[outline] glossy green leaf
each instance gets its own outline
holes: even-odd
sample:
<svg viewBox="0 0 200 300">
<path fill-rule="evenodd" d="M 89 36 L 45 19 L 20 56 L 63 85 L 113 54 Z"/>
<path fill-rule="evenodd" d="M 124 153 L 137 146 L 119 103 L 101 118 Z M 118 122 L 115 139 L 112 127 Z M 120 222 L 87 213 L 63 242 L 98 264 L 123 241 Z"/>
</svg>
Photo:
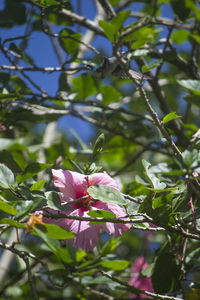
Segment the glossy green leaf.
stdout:
<svg viewBox="0 0 200 300">
<path fill-rule="evenodd" d="M 120 30 L 122 26 L 125 21 L 129 16 L 131 12 L 131 10 L 126 10 L 128 11 L 121 11 L 117 14 L 118 15 L 111 20 L 111 24 L 115 27 L 115 30 L 116 32 Z"/>
<path fill-rule="evenodd" d="M 63 29 L 59 34 L 59 41 L 61 46 L 66 53 L 71 55 L 75 53 L 78 49 L 80 45 L 79 40 L 81 40 L 81 33 L 76 33 L 69 29 Z"/>
<path fill-rule="evenodd" d="M 116 190 L 108 186 L 104 185 L 97 185 L 89 187 L 87 191 L 92 198 L 100 200 L 103 202 L 108 203 L 115 203 L 120 205 L 121 204 L 125 204 L 125 201 L 122 195 Z"/>
<path fill-rule="evenodd" d="M 86 73 L 72 79 L 72 84 L 75 90 L 76 93 L 77 91 L 77 98 L 80 99 L 84 99 L 90 96 L 95 94 L 97 91 L 94 81 L 91 75 Z"/>
<path fill-rule="evenodd" d="M 43 187 L 45 183 L 45 180 L 41 180 L 33 184 L 30 188 L 31 192 L 32 191 L 36 190 L 34 191 L 40 191 Z"/>
<path fill-rule="evenodd" d="M 183 117 L 178 115 L 177 116 L 176 112 L 172 112 L 168 114 L 162 119 L 164 120 L 162 120 L 165 125 L 167 123 L 174 119 L 181 118 Z"/>
<path fill-rule="evenodd" d="M 162 60 L 157 60 L 152 63 L 151 64 L 142 66 L 142 72 L 144 73 L 150 71 L 150 70 L 155 68 L 159 66 L 161 64 Z"/>
<path fill-rule="evenodd" d="M 10 186 L 15 184 L 15 180 L 13 172 L 6 166 L 4 164 L 0 164 L 0 186 L 3 188 L 10 188 Z"/>
<path fill-rule="evenodd" d="M 21 222 L 18 222 L 14 220 L 7 218 L 2 218 L 4 219 L 0 219 L 0 224 L 10 225 L 17 228 L 25 228 L 25 225 L 20 223 Z"/>
<path fill-rule="evenodd" d="M 110 24 L 107 22 L 103 20 L 100 20 L 99 23 L 100 26 L 103 30 L 105 34 L 111 42 L 114 42 L 116 33 L 115 27 L 111 24 Z"/>
<path fill-rule="evenodd" d="M 115 260 L 111 261 L 107 260 L 102 260 L 101 262 L 101 266 L 106 268 L 110 270 L 119 271 L 123 270 L 127 268 L 129 264 L 129 262 L 124 260 Z"/>
<path fill-rule="evenodd" d="M 165 189 L 166 185 L 165 183 L 160 181 L 160 180 L 156 175 L 153 171 L 152 173 L 151 167 L 150 169 L 151 164 L 144 160 L 142 162 L 145 169 L 145 173 L 148 178 L 148 179 L 152 186 L 155 190 L 161 190 Z"/>
<path fill-rule="evenodd" d="M 111 42 L 113 42 L 115 41 L 122 26 L 124 22 L 128 17 L 129 16 L 131 11 L 129 10 L 127 11 L 123 11 L 119 12 L 117 16 L 112 19 L 110 23 L 107 22 L 103 20 L 100 20 L 99 23 L 100 27 L 103 29 L 105 34 Z"/>
<path fill-rule="evenodd" d="M 0 199 L 0 210 L 1 210 L 11 215 L 16 215 L 18 212 L 12 205 L 7 203 Z"/>
<path fill-rule="evenodd" d="M 34 200 L 22 200 L 17 202 L 15 206 L 15 207 L 18 211 L 18 214 L 16 216 L 17 219 L 20 219 L 25 216 L 29 213 L 30 213 L 36 210 L 39 205 L 44 198 L 40 196 L 41 197 L 37 196 Z"/>
<path fill-rule="evenodd" d="M 97 218 L 97 217 L 106 218 L 116 218 L 116 217 L 112 212 L 105 210 L 91 210 L 88 214 L 89 216 Z"/>
<path fill-rule="evenodd" d="M 33 163 L 27 166 L 27 167 L 23 172 L 22 174 L 17 176 L 17 179 L 18 183 L 21 183 L 32 177 L 36 175 L 40 172 L 52 166 L 52 164 L 47 164 L 39 163 L 35 162 L 37 163 Z"/>
<path fill-rule="evenodd" d="M 60 240 L 69 239 L 71 239 L 76 235 L 71 232 L 67 230 L 66 230 L 59 226 L 54 224 L 42 224 L 42 225 L 41 229 L 43 226 L 45 229 L 45 233 L 48 237 Z M 40 225 L 38 226 L 40 227 Z"/>
<path fill-rule="evenodd" d="M 200 94 L 200 80 L 193 80 L 190 79 L 186 80 L 177 80 L 177 81 L 179 84 L 180 85 L 186 89 L 194 93 L 194 94 L 199 96 Z"/>
</svg>

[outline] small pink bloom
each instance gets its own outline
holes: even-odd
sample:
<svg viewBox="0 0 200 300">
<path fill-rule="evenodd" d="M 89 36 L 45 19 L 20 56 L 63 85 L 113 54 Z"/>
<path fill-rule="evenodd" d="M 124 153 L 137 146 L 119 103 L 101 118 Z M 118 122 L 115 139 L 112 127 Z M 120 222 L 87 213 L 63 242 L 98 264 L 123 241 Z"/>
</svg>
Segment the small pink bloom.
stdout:
<svg viewBox="0 0 200 300">
<path fill-rule="evenodd" d="M 145 277 L 141 274 L 142 270 L 148 267 L 148 264 L 143 256 L 140 256 L 142 257 L 138 257 L 135 261 L 135 264 L 133 265 L 131 273 L 131 277 L 129 281 L 129 285 L 133 286 L 136 288 L 150 292 L 154 292 L 152 285 L 151 278 Z M 137 296 L 135 294 L 131 294 L 130 298 L 134 300 Z M 140 298 L 147 298 L 148 296 L 144 294 L 140 294 Z"/>
<path fill-rule="evenodd" d="M 71 204 L 72 211 L 64 212 L 66 215 L 84 217 L 89 217 L 88 212 L 91 210 L 98 210 L 100 209 L 109 211 L 115 214 L 118 219 L 126 217 L 125 210 L 116 204 L 109 204 L 98 201 L 93 201 L 87 190 L 91 185 L 106 185 L 114 189 L 120 191 L 116 183 L 106 172 L 100 173 L 95 173 L 91 175 L 84 175 L 76 172 L 60 170 L 52 170 L 54 180 L 54 184 L 62 193 L 61 202 L 69 202 L 83 197 L 85 199 Z M 76 248 L 81 248 L 86 251 L 92 250 L 98 242 L 99 238 L 100 226 L 108 233 L 115 236 L 121 236 L 125 230 L 131 229 L 129 224 L 111 223 L 108 222 L 103 224 L 90 225 L 88 221 L 84 221 L 67 219 L 56 219 L 44 218 L 44 222 L 58 225 L 76 234 L 76 237 L 68 241 Z M 48 210 L 52 213 L 60 213 L 52 210 Z"/>
</svg>

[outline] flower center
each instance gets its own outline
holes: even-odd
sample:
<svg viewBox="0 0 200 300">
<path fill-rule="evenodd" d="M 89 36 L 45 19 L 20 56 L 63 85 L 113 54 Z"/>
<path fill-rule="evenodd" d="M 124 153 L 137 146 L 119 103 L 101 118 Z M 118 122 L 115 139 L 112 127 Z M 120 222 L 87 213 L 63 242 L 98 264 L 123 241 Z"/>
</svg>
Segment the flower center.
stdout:
<svg viewBox="0 0 200 300">
<path fill-rule="evenodd" d="M 94 185 L 94 182 L 92 178 L 90 180 L 89 176 L 85 176 L 83 184 L 83 194 L 84 200 L 80 200 L 80 201 L 72 205 L 76 209 L 80 209 L 85 210 L 83 211 L 89 210 L 90 204 L 91 206 L 92 198 L 88 193 L 87 190 L 90 186 Z"/>
</svg>

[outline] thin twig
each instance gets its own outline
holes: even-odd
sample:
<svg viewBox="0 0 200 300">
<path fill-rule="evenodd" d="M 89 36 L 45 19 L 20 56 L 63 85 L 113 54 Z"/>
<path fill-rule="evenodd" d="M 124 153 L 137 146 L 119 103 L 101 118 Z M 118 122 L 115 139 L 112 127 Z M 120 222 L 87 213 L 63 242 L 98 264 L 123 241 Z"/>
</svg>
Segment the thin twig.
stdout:
<svg viewBox="0 0 200 300">
<path fill-rule="evenodd" d="M 158 294 L 150 292 L 143 290 L 141 290 L 122 281 L 116 277 L 107 273 L 103 271 L 100 271 L 101 274 L 106 277 L 112 280 L 112 281 L 116 282 L 125 287 L 128 291 L 133 293 L 139 296 L 140 294 L 144 294 L 151 297 L 156 299 L 171 300 L 183 300 L 180 298 L 164 295 Z"/>
</svg>

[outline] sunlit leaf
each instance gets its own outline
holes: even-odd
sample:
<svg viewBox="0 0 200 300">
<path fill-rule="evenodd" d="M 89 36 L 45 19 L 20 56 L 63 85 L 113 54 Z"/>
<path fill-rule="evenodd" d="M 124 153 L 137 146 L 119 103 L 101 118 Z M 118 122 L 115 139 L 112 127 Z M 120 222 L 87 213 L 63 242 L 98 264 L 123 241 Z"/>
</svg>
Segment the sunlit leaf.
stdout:
<svg viewBox="0 0 200 300">
<path fill-rule="evenodd" d="M 7 203 L 0 199 L 0 210 L 1 210 L 7 213 L 12 215 L 16 215 L 18 212 L 12 205 Z"/>
<path fill-rule="evenodd" d="M 164 120 L 162 120 L 165 125 L 167 123 L 174 119 L 181 118 L 183 117 L 178 115 L 177 116 L 176 112 L 172 112 L 168 114 L 162 119 Z"/>
<path fill-rule="evenodd" d="M 0 186 L 3 188 L 8 188 L 11 186 L 9 185 L 13 185 L 15 184 L 15 180 L 13 172 L 6 166 L 2 164 L 0 164 Z"/>
<path fill-rule="evenodd" d="M 122 260 L 116 260 L 110 261 L 106 260 L 102 260 L 101 262 L 101 266 L 106 268 L 110 270 L 120 271 L 126 269 L 128 267 L 129 263 L 128 261 Z"/>
<path fill-rule="evenodd" d="M 108 186 L 104 185 L 96 185 L 88 188 L 87 193 L 88 191 L 89 195 L 95 199 L 101 200 L 103 202 L 108 203 L 125 204 L 125 201 L 122 195 L 116 190 Z"/>
</svg>

